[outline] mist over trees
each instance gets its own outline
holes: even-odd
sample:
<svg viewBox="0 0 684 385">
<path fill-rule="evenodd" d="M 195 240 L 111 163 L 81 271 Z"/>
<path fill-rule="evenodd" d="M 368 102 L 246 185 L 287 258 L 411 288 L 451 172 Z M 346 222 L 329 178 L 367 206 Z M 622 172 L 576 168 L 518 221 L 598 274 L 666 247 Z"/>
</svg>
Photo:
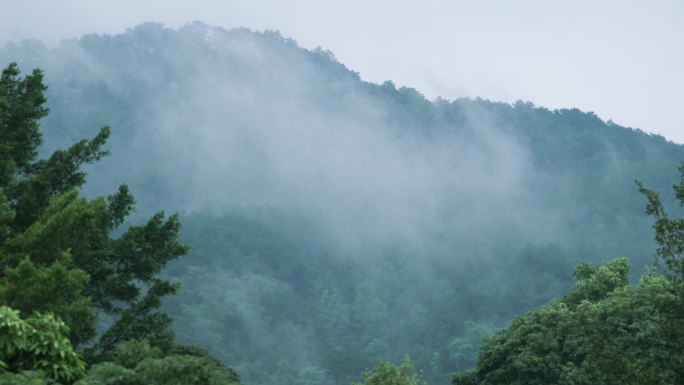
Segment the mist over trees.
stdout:
<svg viewBox="0 0 684 385">
<path fill-rule="evenodd" d="M 89 200 L 79 196 L 79 189 L 86 180 L 81 166 L 99 160 L 108 153 L 103 148 L 109 134 L 109 127 L 102 127 L 93 139 L 80 140 L 65 150 L 56 150 L 46 159 L 36 159 L 42 139 L 38 121 L 49 112 L 45 105 L 43 74 L 38 70 L 22 78 L 16 63 L 11 63 L 0 75 L 0 266 L 0 384 L 111 384 L 113 380 L 121 384 L 231 384 L 240 382 L 237 375 L 200 349 L 177 343 L 170 327 L 171 317 L 159 309 L 162 297 L 174 293 L 178 286 L 160 276 L 160 272 L 169 261 L 187 253 L 187 247 L 178 241 L 179 222 L 176 215 L 166 218 L 162 211 L 142 225 L 119 229 L 136 202 L 124 184 L 114 194 Z M 120 232 L 120 237 L 110 238 L 111 232 Z"/>
<path fill-rule="evenodd" d="M 642 182 L 637 181 L 638 188 L 646 197 L 646 213 L 654 217 L 655 238 L 658 244 L 657 261 L 661 268 L 647 271 L 634 288 L 629 282 L 629 264 L 625 258 L 620 258 L 599 267 L 586 263 L 579 263 L 574 270 L 575 288 L 562 298 L 514 320 L 508 327 L 487 338 L 480 351 L 475 369 L 455 374 L 452 385 L 497 384 L 675 384 L 684 381 L 684 269 L 684 218 L 670 218 L 662 203 L 659 193 L 645 187 Z M 680 182 L 672 187 L 680 206 L 684 206 L 684 161 L 679 167 L 681 174 Z"/>
<path fill-rule="evenodd" d="M 171 294 L 181 284 L 174 296 L 164 296 L 162 308 L 179 341 L 198 345 L 238 371 L 246 384 L 325 384 L 376 383 L 383 376 L 397 376 L 418 383 L 408 364 L 395 367 L 377 358 L 399 363 L 407 353 L 415 369 L 431 384 L 451 382 L 452 373 L 476 367 L 458 380 L 486 384 L 492 351 L 507 333 L 522 340 L 527 323 L 544 326 L 556 319 L 596 321 L 612 309 L 651 311 L 647 295 L 664 282 L 662 276 L 644 275 L 636 287 L 629 286 L 651 265 L 655 248 L 650 219 L 643 214 L 644 199 L 632 181 L 638 179 L 655 190 L 667 190 L 678 176 L 675 166 L 684 159 L 684 147 L 653 135 L 600 120 L 595 114 L 574 109 L 550 110 L 522 100 L 512 105 L 480 99 L 427 100 L 418 91 L 386 82 L 380 85 L 365 82 L 323 49 L 308 51 L 276 32 L 228 31 L 195 22 L 177 30 L 147 23 L 115 36 L 88 35 L 50 49 L 33 40 L 0 47 L 0 62 L 18 62 L 21 68 L 44 68 L 48 114 L 42 121 L 44 143 L 24 157 L 39 155 L 47 167 L 55 150 L 77 144 L 77 149 L 59 153 L 82 160 L 69 168 L 76 179 L 53 194 L 62 196 L 52 205 L 79 205 L 85 210 L 119 209 L 120 214 L 109 214 L 112 226 L 97 227 L 98 250 L 113 258 L 150 232 L 180 237 L 151 268 Z M 94 307 L 106 314 L 117 301 L 136 303 L 142 294 L 115 275 L 96 265 L 81 267 L 88 275 L 112 277 L 104 289 L 82 282 Z M 121 352 L 107 356 L 123 365 L 131 351 L 160 365 L 171 345 L 152 342 L 120 346 Z M 41 211 L 26 203 L 23 226 L 32 225 Z M 596 280 L 603 291 L 594 299 L 579 291 Z M 555 300 L 500 332 L 513 318 Z M 630 337 L 621 335 L 613 350 L 634 345 Z M 154 216 L 159 211 L 180 212 L 180 217 Z M 558 335 L 585 343 L 586 335 Z M 107 200 L 95 197 L 111 195 L 124 183 L 128 186 Z M 92 337 L 94 324 L 91 320 L 83 336 Z M 601 283 L 605 275 L 615 278 L 607 287 Z M 664 205 L 673 206 L 676 200 L 664 195 Z M 77 347 L 80 340 L 72 327 L 71 337 Z M 482 336 L 490 334 L 478 356 Z M 110 155 L 101 159 L 105 141 Z M 81 196 L 69 190 L 82 186 Z"/>
</svg>

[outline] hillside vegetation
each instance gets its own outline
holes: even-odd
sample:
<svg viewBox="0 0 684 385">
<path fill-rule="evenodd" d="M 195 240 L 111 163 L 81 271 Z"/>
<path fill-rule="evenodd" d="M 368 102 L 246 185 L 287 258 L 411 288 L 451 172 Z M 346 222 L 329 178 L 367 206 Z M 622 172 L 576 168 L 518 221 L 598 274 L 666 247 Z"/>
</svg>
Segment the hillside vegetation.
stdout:
<svg viewBox="0 0 684 385">
<path fill-rule="evenodd" d="M 117 323 L 108 306 L 135 303 L 161 281 L 159 321 L 176 335 L 118 346 L 154 360 L 176 360 L 172 345 L 197 344 L 207 350 L 200 359 L 219 360 L 237 370 L 245 384 L 344 384 L 379 381 L 380 374 L 403 376 L 416 383 L 408 362 L 397 368 L 377 358 L 399 363 L 406 356 L 429 384 L 448 384 L 456 371 L 455 384 L 494 384 L 516 375 L 528 381 L 519 371 L 495 372 L 492 368 L 508 365 L 529 368 L 565 343 L 577 344 L 556 357 L 551 370 L 541 365 L 536 369 L 552 377 L 533 377 L 541 383 L 590 383 L 595 370 L 622 374 L 621 382 L 677 379 L 675 360 L 652 365 L 660 356 L 682 345 L 657 346 L 662 318 L 641 319 L 629 312 L 651 313 L 662 309 L 648 297 L 665 295 L 678 285 L 644 267 L 652 265 L 656 243 L 635 178 L 656 191 L 670 191 L 684 153 L 684 146 L 574 109 L 551 110 L 523 101 L 509 104 L 480 99 L 428 100 L 415 89 L 366 82 L 323 49 L 306 50 L 276 32 L 228 31 L 196 23 L 174 30 L 146 23 L 117 36 L 88 35 L 50 49 L 33 40 L 0 48 L 0 62 L 18 62 L 21 68 L 44 68 L 48 114 L 41 122 L 44 142 L 33 140 L 23 168 L 16 169 L 3 189 L 19 195 L 19 188 L 54 151 L 79 142 L 80 150 L 62 152 L 72 163 L 57 187 L 25 203 L 8 195 L 16 236 L 44 216 L 73 204 L 99 218 L 94 249 L 73 246 L 84 231 L 75 229 L 52 253 L 81 270 L 72 278 L 84 301 L 81 316 L 88 317 L 87 330 L 68 332 L 74 346 L 93 348 L 92 357 L 115 360 L 96 349 L 113 342 L 88 342 Z M 133 233 L 162 228 L 171 243 L 146 274 L 125 276 L 141 287 L 104 280 L 105 288 L 93 286 L 102 266 L 79 266 L 77 252 L 116 259 L 118 247 L 127 247 Z M 641 320 L 615 335 L 608 316 Z M 609 367 L 604 352 L 627 351 L 624 361 Z M 531 338 L 530 329 L 540 330 L 543 342 L 554 346 L 520 345 Z M 586 326 L 602 323 L 598 339 L 582 333 Z M 676 208 L 676 198 L 662 194 L 663 205 Z M 595 361 L 591 368 L 575 368 L 588 357 Z M 19 315 L 31 325 L 30 310 L 27 306 Z M 20 150 L 3 136 L 3 149 Z M 118 214 L 111 213 L 118 199 L 125 203 Z M 50 308 L 57 315 L 68 320 L 70 312 Z M 593 284 L 601 287 L 589 295 L 583 289 Z M 178 217 L 155 214 L 162 210 L 179 213 Z M 634 374 L 641 367 L 651 367 L 654 372 Z M 629 333 L 646 328 L 642 336 Z"/>
</svg>

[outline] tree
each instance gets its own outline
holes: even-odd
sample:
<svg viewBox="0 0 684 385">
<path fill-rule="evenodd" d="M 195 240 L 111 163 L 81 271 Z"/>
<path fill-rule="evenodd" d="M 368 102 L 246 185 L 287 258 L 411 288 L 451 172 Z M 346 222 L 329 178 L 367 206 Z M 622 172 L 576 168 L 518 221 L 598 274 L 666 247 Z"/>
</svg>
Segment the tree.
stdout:
<svg viewBox="0 0 684 385">
<path fill-rule="evenodd" d="M 684 326 L 684 275 L 684 218 L 670 218 L 662 204 L 658 193 L 645 187 L 640 181 L 636 181 L 640 192 L 647 197 L 646 214 L 653 216 L 655 220 L 653 226 L 655 233 L 655 239 L 659 247 L 656 252 L 659 265 L 665 264 L 665 274 L 672 283 L 669 294 L 670 301 L 660 301 L 659 309 L 663 317 L 661 328 L 666 339 L 674 346 L 680 347 L 668 359 L 672 361 L 677 368 L 677 377 L 680 382 L 684 381 Z M 678 184 L 673 185 L 674 194 L 680 206 L 684 208 L 684 161 L 677 167 L 680 172 L 680 179 Z"/>
<path fill-rule="evenodd" d="M 659 246 L 656 252 L 658 259 L 666 264 L 666 272 L 670 278 L 684 282 L 684 218 L 674 219 L 670 218 L 662 204 L 658 193 L 645 187 L 641 181 L 635 181 L 640 191 L 647 199 L 646 214 L 653 216 L 655 220 L 653 227 L 655 231 L 655 239 Z M 676 199 L 679 201 L 680 206 L 684 207 L 684 161 L 678 167 L 681 174 L 679 184 L 673 185 Z"/>
<path fill-rule="evenodd" d="M 482 347 L 474 370 L 455 374 L 453 380 L 453 385 L 488 384 L 540 384 L 666 384 L 677 383 L 677 363 L 669 358 L 684 346 L 674 346 L 665 338 L 660 328 L 664 320 L 661 310 L 662 303 L 671 301 L 669 294 L 672 282 L 654 274 L 646 274 L 635 288 L 631 288 L 628 282 L 629 271 L 626 259 L 618 259 L 600 267 L 581 264 L 575 269 L 576 287 L 561 300 L 556 301 L 516 319 L 505 329 L 486 339 Z"/>
<path fill-rule="evenodd" d="M 16 64 L 12 63 L 4 70 L 0 79 L 0 139 L 0 186 L 7 186 L 15 176 L 17 172 L 29 172 L 31 161 L 37 156 L 37 147 L 40 143 L 41 137 L 38 127 L 37 121 L 47 115 L 48 111 L 43 105 L 46 100 L 44 96 L 45 86 L 42 81 L 42 73 L 38 70 L 34 70 L 33 74 L 22 79 L 18 78 L 20 72 Z"/>
<path fill-rule="evenodd" d="M 118 345 L 111 355 L 111 360 L 93 366 L 84 378 L 79 381 L 74 385 L 104 385 L 114 383 L 118 385 L 220 385 L 239 384 L 239 378 L 235 372 L 227 368 L 203 352 L 194 349 L 190 352 L 185 349 L 187 354 L 163 356 L 161 349 L 151 347 L 146 341 L 130 341 Z"/>
<path fill-rule="evenodd" d="M 158 274 L 167 262 L 185 254 L 188 250 L 178 239 L 179 221 L 176 215 L 167 218 L 163 213 L 155 214 L 146 224 L 128 227 L 118 239 L 109 235 L 121 225 L 136 203 L 125 184 L 113 195 L 90 200 L 79 197 L 78 189 L 84 184 L 86 175 L 80 167 L 98 160 L 108 153 L 103 148 L 111 130 L 104 126 L 92 140 L 81 140 L 66 150 L 58 150 L 46 159 L 36 159 L 41 139 L 38 121 L 46 115 L 43 75 L 38 69 L 23 79 L 16 64 L 10 64 L 0 79 L 0 201 L 0 301 L 27 315 L 37 312 L 51 312 L 66 322 L 69 327 L 68 336 L 75 346 L 87 346 L 89 361 L 112 349 L 120 342 L 131 339 L 149 338 L 154 345 L 169 349 L 173 339 L 170 317 L 159 310 L 160 298 L 176 291 L 177 285 L 159 278 Z M 98 316 L 104 314 L 116 318 L 111 327 L 96 340 L 95 324 Z"/>
<path fill-rule="evenodd" d="M 378 360 L 374 369 L 361 373 L 364 380 L 363 384 L 357 383 L 351 385 L 427 385 L 427 383 L 421 382 L 419 373 L 413 373 L 412 366 L 408 357 L 405 357 L 401 365 L 397 366 L 381 359 Z"/>
<path fill-rule="evenodd" d="M 684 219 L 670 219 L 662 205 L 658 194 L 637 181 L 638 188 L 647 198 L 646 213 L 655 217 L 654 230 L 658 248 L 656 253 L 658 262 L 664 262 L 663 274 L 659 275 L 654 271 L 647 272 L 636 287 L 629 286 L 629 266 L 626 259 L 618 259 L 600 267 L 584 263 L 578 264 L 573 274 L 576 286 L 561 301 L 556 301 L 516 319 L 505 329 L 486 339 L 480 351 L 475 370 L 454 374 L 453 385 L 500 384 L 662 384 L 682 383 L 684 379 L 684 233 Z M 676 197 L 684 207 L 684 162 L 679 168 L 682 175 L 679 184 L 674 186 Z"/>
</svg>

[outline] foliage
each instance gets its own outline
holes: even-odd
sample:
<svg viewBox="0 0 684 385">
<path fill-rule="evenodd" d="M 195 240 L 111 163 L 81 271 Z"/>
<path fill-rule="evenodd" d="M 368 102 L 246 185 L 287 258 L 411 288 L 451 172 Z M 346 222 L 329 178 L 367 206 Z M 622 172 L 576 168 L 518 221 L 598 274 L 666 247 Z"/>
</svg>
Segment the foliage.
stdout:
<svg viewBox="0 0 684 385">
<path fill-rule="evenodd" d="M 18 373 L 6 372 L 0 372 L 0 383 L 4 385 L 60 385 L 49 377 L 48 379 L 42 371 L 23 371 Z"/>
<path fill-rule="evenodd" d="M 69 325 L 68 337 L 77 346 L 88 345 L 89 357 L 93 359 L 122 341 L 139 338 L 149 338 L 160 346 L 170 346 L 173 336 L 169 328 L 171 319 L 158 309 L 161 297 L 175 292 L 177 286 L 157 276 L 167 262 L 186 253 L 188 248 L 178 241 L 179 222 L 176 215 L 166 219 L 163 213 L 157 213 L 143 226 L 131 226 L 117 239 L 110 238 L 110 233 L 121 225 L 135 203 L 126 186 L 121 186 L 117 193 L 107 198 L 84 199 L 79 197 L 78 189 L 86 181 L 81 166 L 96 161 L 108 153 L 102 149 L 111 131 L 105 126 L 92 140 L 81 140 L 66 150 L 58 150 L 46 159 L 36 159 L 42 139 L 37 121 L 46 115 L 43 74 L 37 70 L 22 79 L 15 63 L 3 71 L 0 81 L 0 150 L 3 154 L 0 177 L 0 301 L 24 314 L 35 312 L 52 312 Z M 92 345 L 98 313 L 117 317 L 111 327 Z"/>
<path fill-rule="evenodd" d="M 30 314 L 34 311 L 52 312 L 67 322 L 70 326 L 69 338 L 77 345 L 90 339 L 95 335 L 95 311 L 89 298 L 82 296 L 89 279 L 86 272 L 74 266 L 73 257 L 68 248 L 59 248 L 62 237 L 74 231 L 78 220 L 90 212 L 90 206 L 84 199 L 78 199 L 75 191 L 54 198 L 41 218 L 24 232 L 16 235 L 5 242 L 3 246 L 2 261 L 4 274 L 0 279 L 0 297 L 3 303 L 20 311 L 24 314 Z"/>
<path fill-rule="evenodd" d="M 664 320 L 661 326 L 664 336 L 673 346 L 684 347 L 684 341 L 684 297 L 684 218 L 672 218 L 668 216 L 658 193 L 645 187 L 642 182 L 637 181 L 638 189 L 647 197 L 646 213 L 654 217 L 656 222 L 652 225 L 655 231 L 655 239 L 659 247 L 656 252 L 658 258 L 659 265 L 665 264 L 664 273 L 674 283 L 669 295 L 672 300 L 662 303 L 661 307 Z M 674 195 L 680 206 L 684 207 L 684 161 L 678 167 L 680 174 L 680 179 L 678 184 L 673 185 Z M 680 380 L 684 379 L 684 348 L 672 353 L 671 360 L 678 363 L 677 376 Z"/>
<path fill-rule="evenodd" d="M 640 192 L 647 197 L 646 213 L 654 217 L 655 221 L 653 227 L 655 231 L 655 239 L 659 246 L 657 250 L 657 255 L 660 259 L 666 265 L 667 271 L 671 278 L 684 281 L 684 218 L 673 219 L 669 217 L 661 202 L 660 197 L 658 193 L 645 187 L 642 182 L 636 181 Z M 673 185 L 675 196 L 680 205 L 684 207 L 684 161 L 677 167 L 682 175 L 678 184 Z"/>
<path fill-rule="evenodd" d="M 43 106 L 46 100 L 44 94 L 46 87 L 42 82 L 43 76 L 41 71 L 35 69 L 32 74 L 22 79 L 19 78 L 20 71 L 16 64 L 10 64 L 3 72 L 0 81 L 0 138 L 4 138 L 0 144 L 0 186 L 7 186 L 16 173 L 29 171 L 31 162 L 37 154 L 37 148 L 36 144 L 40 142 L 41 135 L 38 127 L 37 120 L 47 115 L 48 110 Z"/>
<path fill-rule="evenodd" d="M 75 383 L 75 385 L 220 385 L 239 384 L 239 378 L 235 372 L 224 367 L 209 357 L 200 355 L 172 355 L 163 357 L 161 350 L 150 346 L 147 342 L 140 342 L 130 341 L 118 345 L 108 361 L 93 366 L 84 378 Z"/>
<path fill-rule="evenodd" d="M 68 327 L 65 323 L 49 313 L 44 314 L 36 313 L 25 319 L 20 318 L 18 311 L 5 306 L 0 306 L 0 371 L 3 384 L 15 382 L 20 383 L 40 383 L 49 379 L 58 381 L 71 382 L 83 376 L 85 372 L 85 364 L 67 339 Z M 31 371 L 35 371 L 43 373 L 26 373 Z"/>
<path fill-rule="evenodd" d="M 602 300 L 612 293 L 619 289 L 629 285 L 629 264 L 626 258 L 620 258 L 610 262 L 603 266 L 596 267 L 588 263 L 581 263 L 576 266 L 573 273 L 575 281 L 575 288 L 564 297 L 563 301 L 567 306 L 574 307 L 580 304 L 584 301 L 597 302 Z"/>
<path fill-rule="evenodd" d="M 65 151 L 58 150 L 46 159 L 37 159 L 41 138 L 37 121 L 46 114 L 42 73 L 37 70 L 25 78 L 20 78 L 18 67 L 12 63 L 3 73 L 0 82 L 0 236 L 0 315 L 0 380 L 4 384 L 173 384 L 238 384 L 239 376 L 200 348 L 175 343 L 170 316 L 159 310 L 161 298 L 177 291 L 178 285 L 160 277 L 159 273 L 168 262 L 186 253 L 188 249 L 178 240 L 179 222 L 176 214 L 168 218 L 160 211 L 144 224 L 119 229 L 136 202 L 124 184 L 113 196 L 90 199 L 79 197 L 79 189 L 86 180 L 81 167 L 108 154 L 102 148 L 110 132 L 105 126 L 92 140 L 81 140 Z M 109 326 L 97 336 L 96 329 L 99 316 L 107 316 Z M 92 365 L 87 372 L 84 356 Z M 114 239 L 113 233 L 122 234 Z"/>
<path fill-rule="evenodd" d="M 620 259 L 601 267 L 588 269 L 586 265 L 579 265 L 576 274 L 586 278 L 562 300 L 554 302 L 513 321 L 510 326 L 487 339 L 483 345 L 474 371 L 456 374 L 453 380 L 454 385 L 473 384 L 664 384 L 677 382 L 678 362 L 672 355 L 684 347 L 670 344 L 662 333 L 661 325 L 664 319 L 664 311 L 673 299 L 671 295 L 672 282 L 658 276 L 646 275 L 632 291 L 626 281 L 625 259 Z M 620 281 L 625 281 L 623 285 L 614 285 Z"/>
<path fill-rule="evenodd" d="M 655 217 L 655 238 L 659 246 L 656 255 L 665 265 L 664 275 L 657 275 L 652 270 L 643 276 L 638 285 L 632 288 L 629 284 L 629 266 L 626 258 L 618 259 L 600 267 L 584 263 L 578 264 L 574 272 L 576 287 L 562 299 L 515 319 L 510 326 L 487 339 L 481 349 L 475 369 L 453 375 L 453 385 L 496 384 L 670 384 L 684 382 L 684 335 L 681 330 L 684 319 L 684 278 L 682 272 L 684 249 L 684 219 L 669 219 L 658 194 L 637 181 L 638 188 L 647 198 L 646 213 Z M 684 163 L 679 168 L 683 178 L 674 187 L 676 197 L 684 206 Z"/>
<path fill-rule="evenodd" d="M 363 372 L 362 376 L 364 380 L 363 384 L 355 383 L 352 385 L 428 385 L 424 382 L 421 382 L 419 374 L 412 371 L 412 366 L 408 357 L 405 358 L 401 365 L 397 366 L 389 362 L 379 359 L 372 370 Z"/>
</svg>

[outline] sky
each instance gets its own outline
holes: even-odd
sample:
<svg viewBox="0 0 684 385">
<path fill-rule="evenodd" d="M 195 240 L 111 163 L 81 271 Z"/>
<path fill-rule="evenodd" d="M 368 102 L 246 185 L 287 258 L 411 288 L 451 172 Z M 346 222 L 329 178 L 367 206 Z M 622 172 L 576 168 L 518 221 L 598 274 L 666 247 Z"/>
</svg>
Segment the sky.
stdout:
<svg viewBox="0 0 684 385">
<path fill-rule="evenodd" d="M 300 46 L 311 49 L 319 46 L 334 53 L 339 61 L 368 81 L 379 83 L 389 79 L 399 86 L 413 87 L 430 99 L 441 98 L 477 97 L 504 102 L 523 100 L 550 108 L 579 108 L 621 125 L 659 134 L 675 142 L 684 143 L 684 4 L 681 0 L 634 1 L 630 0 L 577 1 L 535 0 L 510 1 L 500 0 L 423 0 L 419 1 L 365 0 L 328 1 L 324 0 L 206 0 L 184 1 L 154 0 L 0 0 L 0 44 L 25 39 L 39 39 L 50 46 L 89 33 L 117 34 L 145 21 L 160 22 L 169 27 L 177 27 L 195 20 L 226 28 L 245 27 L 258 30 L 276 30 L 297 41 Z"/>
</svg>

